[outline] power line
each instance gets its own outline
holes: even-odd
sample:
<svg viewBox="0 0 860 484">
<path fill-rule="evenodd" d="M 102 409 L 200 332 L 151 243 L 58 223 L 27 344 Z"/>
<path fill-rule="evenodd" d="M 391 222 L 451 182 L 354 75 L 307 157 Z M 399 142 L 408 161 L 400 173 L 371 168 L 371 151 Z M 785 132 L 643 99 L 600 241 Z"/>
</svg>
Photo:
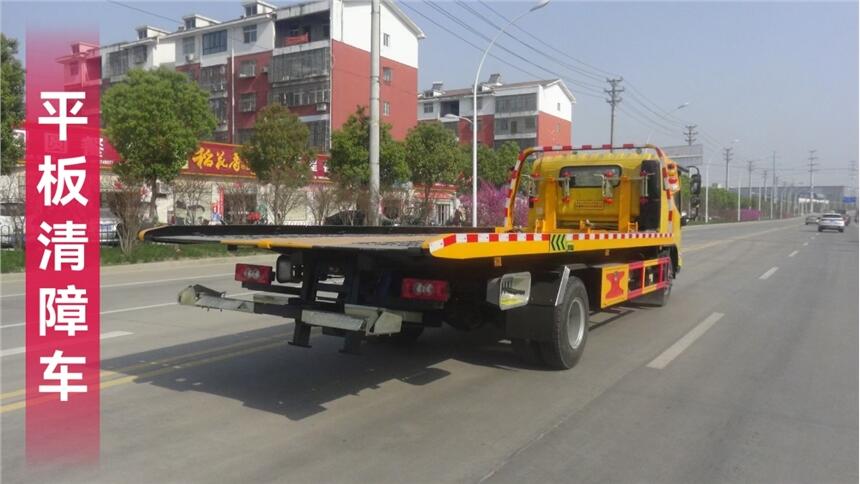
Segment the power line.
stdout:
<svg viewBox="0 0 860 484">
<path fill-rule="evenodd" d="M 601 80 L 603 75 L 604 76 L 618 77 L 617 73 L 610 72 L 595 66 L 573 56 L 568 53 L 561 50 L 525 29 L 516 25 L 513 26 L 518 30 L 547 48 L 575 62 L 591 69 L 597 73 L 597 80 Z M 488 3 L 483 0 L 478 0 L 480 4 L 481 4 L 496 15 L 506 21 L 511 21 L 508 17 L 500 13 Z"/>
<path fill-rule="evenodd" d="M 505 31 L 504 34 L 523 46 L 554 62 L 567 69 L 580 75 L 586 76 L 592 80 L 602 82 L 602 76 L 592 74 L 576 66 L 570 64 L 558 58 L 547 53 L 545 49 L 541 49 L 536 47 L 531 44 L 524 41 L 519 37 Z M 456 4 L 476 17 L 480 19 L 498 31 L 502 29 L 503 26 L 497 24 L 489 19 L 465 2 L 461 0 L 455 0 Z"/>
<path fill-rule="evenodd" d="M 585 89 L 591 89 L 595 92 L 599 92 L 600 87 L 587 84 L 577 80 L 573 80 L 549 69 L 513 51 L 501 43 L 496 42 L 496 47 L 523 62 L 547 73 L 557 78 L 563 78 L 570 84 L 579 86 Z M 435 10 L 464 29 L 479 37 L 489 43 L 492 39 L 454 15 L 432 2 L 425 1 L 424 4 Z"/>
</svg>

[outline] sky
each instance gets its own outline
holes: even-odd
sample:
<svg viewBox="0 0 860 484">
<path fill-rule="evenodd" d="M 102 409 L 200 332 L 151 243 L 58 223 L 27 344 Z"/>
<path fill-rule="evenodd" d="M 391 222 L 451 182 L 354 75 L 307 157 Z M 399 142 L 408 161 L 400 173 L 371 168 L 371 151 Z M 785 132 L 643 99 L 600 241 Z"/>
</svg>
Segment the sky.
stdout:
<svg viewBox="0 0 860 484">
<path fill-rule="evenodd" d="M 609 141 L 610 108 L 601 89 L 608 88 L 606 77 L 623 77 L 620 109 L 616 121 L 616 143 L 651 141 L 659 145 L 684 144 L 683 125 L 695 124 L 704 144 L 711 182 L 724 182 L 723 147 L 733 147 L 730 182 L 733 186 L 741 172 L 746 186 L 747 159 L 755 162 L 754 180 L 770 169 L 774 150 L 779 179 L 808 185 L 808 150 L 817 150 L 815 185 L 853 185 L 850 162 L 858 157 L 858 2 L 592 2 L 552 0 L 547 6 L 526 15 L 507 31 L 515 37 L 502 36 L 491 52 L 503 60 L 488 58 L 480 78 L 499 72 L 505 82 L 561 77 L 576 97 L 573 118 L 573 144 L 601 144 Z M 412 0 L 401 7 L 427 34 L 419 46 L 419 91 L 440 80 L 449 88 L 470 87 L 482 52 L 502 22 L 529 9 L 531 2 L 476 0 L 427 3 Z M 125 6 L 103 1 L 76 2 L 4 1 L 0 5 L 0 27 L 6 35 L 23 40 L 26 30 L 97 26 L 102 44 L 134 39 L 134 28 L 145 23 L 175 31 L 184 14 L 197 13 L 224 21 L 242 15 L 241 0 L 198 2 L 124 2 Z M 296 2 L 269 1 L 279 6 Z"/>
</svg>

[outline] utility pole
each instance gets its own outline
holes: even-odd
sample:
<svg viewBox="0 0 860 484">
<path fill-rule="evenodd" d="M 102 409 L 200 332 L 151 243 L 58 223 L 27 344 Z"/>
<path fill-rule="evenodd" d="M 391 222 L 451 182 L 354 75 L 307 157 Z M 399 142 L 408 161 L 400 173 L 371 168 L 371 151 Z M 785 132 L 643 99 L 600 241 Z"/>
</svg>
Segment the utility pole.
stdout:
<svg viewBox="0 0 860 484">
<path fill-rule="evenodd" d="M 759 188 L 758 193 L 758 204 L 757 209 L 759 213 L 759 217 L 761 217 L 762 201 L 766 187 L 767 179 L 767 170 L 763 170 L 762 179 L 762 183 Z"/>
<path fill-rule="evenodd" d="M 773 182 L 771 190 L 770 205 L 770 218 L 773 219 L 774 217 L 774 204 L 777 187 L 776 162 L 776 153 L 777 152 L 773 151 L 772 156 L 772 170 Z"/>
<path fill-rule="evenodd" d="M 748 162 L 748 209 L 752 209 L 752 203 L 753 197 L 752 192 L 751 177 L 754 167 L 754 161 L 750 160 Z"/>
<path fill-rule="evenodd" d="M 738 174 L 737 197 L 737 221 L 740 222 L 741 220 L 741 184 L 741 173 L 739 170 Z"/>
<path fill-rule="evenodd" d="M 729 164 L 731 160 L 732 154 L 732 147 L 728 147 L 723 149 L 725 162 L 726 166 L 725 171 L 725 185 L 727 191 L 729 188 Z"/>
<path fill-rule="evenodd" d="M 855 212 L 858 208 L 858 203 L 856 202 L 856 198 L 858 195 L 858 191 L 857 166 L 856 161 L 852 160 L 853 161 L 849 161 L 849 166 L 851 171 L 851 175 L 850 196 L 855 197 L 855 202 L 854 204 Z"/>
<path fill-rule="evenodd" d="M 692 146 L 695 141 L 695 136 L 699 133 L 696 131 L 694 131 L 697 125 L 685 125 L 686 130 L 684 134 L 688 145 L 688 146 Z"/>
<path fill-rule="evenodd" d="M 623 100 L 619 95 L 624 92 L 624 88 L 619 88 L 618 86 L 623 80 L 623 76 L 616 79 L 607 79 L 607 82 L 611 85 L 610 89 L 606 89 L 603 91 L 611 97 L 605 101 L 611 106 L 610 135 L 610 146 L 614 146 L 614 131 L 616 115 L 616 106 Z"/>
<path fill-rule="evenodd" d="M 370 110 L 369 160 L 370 168 L 370 197 L 368 211 L 368 223 L 372 226 L 379 226 L 379 190 L 380 186 L 379 171 L 380 141 L 380 85 L 379 81 L 380 67 L 380 0 L 371 0 L 371 27 Z"/>
<path fill-rule="evenodd" d="M 770 208 L 770 217 L 773 221 L 774 217 L 774 209 L 776 203 L 776 208 L 777 212 L 781 213 L 780 210 L 779 201 L 778 182 L 779 178 L 775 175 L 773 178 L 773 183 L 771 191 Z M 780 214 L 777 216 L 781 218 Z"/>
<path fill-rule="evenodd" d="M 814 162 L 819 158 L 815 155 L 817 150 L 809 150 L 809 193 L 810 208 L 809 213 L 814 213 L 814 172 L 817 171 L 813 168 L 818 164 Z"/>
</svg>

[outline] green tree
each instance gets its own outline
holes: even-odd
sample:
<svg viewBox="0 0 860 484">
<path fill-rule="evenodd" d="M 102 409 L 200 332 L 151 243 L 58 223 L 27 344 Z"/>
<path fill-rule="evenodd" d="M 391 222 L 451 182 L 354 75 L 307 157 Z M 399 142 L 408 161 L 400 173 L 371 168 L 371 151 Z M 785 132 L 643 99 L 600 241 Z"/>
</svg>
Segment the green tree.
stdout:
<svg viewBox="0 0 860 484">
<path fill-rule="evenodd" d="M 493 151 L 493 155 L 490 159 L 488 163 L 482 166 L 479 159 L 479 178 L 488 182 L 496 186 L 500 186 L 508 181 L 510 176 L 511 170 L 515 165 L 520 152 L 520 147 L 515 141 L 509 141 Z"/>
<path fill-rule="evenodd" d="M 363 106 L 359 106 L 339 130 L 332 133 L 331 157 L 328 165 L 333 178 L 344 187 L 363 189 L 369 184 L 369 139 L 370 127 L 369 118 Z M 405 152 L 402 144 L 391 138 L 390 125 L 383 123 L 380 127 L 380 185 L 384 189 L 409 179 L 409 170 L 405 160 Z"/>
<path fill-rule="evenodd" d="M 216 125 L 216 119 L 209 108 L 208 95 L 188 78 L 185 74 L 163 68 L 156 70 L 145 71 L 136 69 L 128 72 L 127 79 L 110 87 L 102 98 L 102 115 L 105 125 L 106 135 L 123 160 L 113 168 L 124 184 L 146 183 L 150 188 L 151 194 L 149 205 L 150 218 L 156 219 L 157 181 L 170 182 L 177 176 L 189 157 L 197 148 L 199 140 L 210 135 Z"/>
<path fill-rule="evenodd" d="M 303 189 L 310 177 L 309 161 L 314 155 L 314 151 L 308 148 L 309 129 L 300 119 L 281 104 L 274 104 L 266 107 L 258 113 L 254 133 L 248 142 L 240 148 L 240 155 L 247 161 L 261 183 L 266 184 L 263 197 L 274 219 L 274 223 L 281 225 L 289 212 L 307 199 Z"/>
<path fill-rule="evenodd" d="M 463 153 L 454 134 L 439 123 L 431 122 L 429 123 L 420 123 L 409 131 L 405 141 L 406 155 L 407 164 L 411 172 L 411 180 L 422 188 L 421 211 L 421 217 L 426 223 L 431 212 L 431 193 L 434 183 L 454 183 L 463 170 L 465 158 Z"/>
<path fill-rule="evenodd" d="M 23 100 L 25 75 L 21 63 L 15 56 L 18 51 L 18 44 L 16 39 L 10 39 L 0 33 L 0 88 L 2 95 L 2 100 L 0 100 L 0 112 L 2 116 L 0 123 L 0 165 L 0 174 L 9 174 L 23 155 L 23 147 L 21 142 L 13 136 L 13 130 L 20 125 L 24 117 L 24 105 Z"/>
</svg>

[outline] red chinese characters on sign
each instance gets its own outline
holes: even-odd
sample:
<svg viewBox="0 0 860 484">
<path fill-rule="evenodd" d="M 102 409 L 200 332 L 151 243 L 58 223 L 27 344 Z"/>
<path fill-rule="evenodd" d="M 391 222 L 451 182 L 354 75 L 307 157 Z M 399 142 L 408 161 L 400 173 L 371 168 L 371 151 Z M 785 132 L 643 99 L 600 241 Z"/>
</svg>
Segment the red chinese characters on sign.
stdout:
<svg viewBox="0 0 860 484">
<path fill-rule="evenodd" d="M 86 90 L 64 83 L 64 62 L 69 59 L 68 45 L 84 36 L 96 42 L 98 35 L 75 33 L 74 39 L 46 32 L 28 32 L 26 46 L 26 203 L 25 363 L 26 369 L 26 454 L 29 463 L 64 461 L 69 462 L 95 461 L 99 453 L 100 372 L 99 267 L 99 141 L 99 90 Z"/>
</svg>

